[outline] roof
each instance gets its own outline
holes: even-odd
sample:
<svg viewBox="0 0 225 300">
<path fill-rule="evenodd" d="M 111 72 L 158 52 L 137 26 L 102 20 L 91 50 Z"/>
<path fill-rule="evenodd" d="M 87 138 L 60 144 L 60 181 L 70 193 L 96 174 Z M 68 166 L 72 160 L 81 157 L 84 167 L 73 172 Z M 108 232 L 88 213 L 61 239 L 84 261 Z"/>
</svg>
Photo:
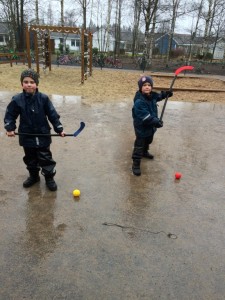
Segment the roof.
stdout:
<svg viewBox="0 0 225 300">
<path fill-rule="evenodd" d="M 71 39 L 80 39 L 80 35 L 79 34 L 69 33 L 64 33 L 64 37 L 68 38 L 69 37 Z M 63 37 L 63 33 L 61 32 L 50 32 L 50 37 L 53 38 L 61 38 Z"/>
<path fill-rule="evenodd" d="M 9 34 L 8 23 L 4 22 L 0 22 L 0 34 Z"/>
<path fill-rule="evenodd" d="M 192 42 L 191 39 L 191 35 L 189 34 L 180 34 L 174 33 L 173 35 L 173 39 L 179 47 L 179 45 L 190 45 L 190 43 L 194 44 L 195 45 L 202 45 L 204 38 L 201 36 L 196 36 Z M 216 37 L 208 37 L 207 39 L 207 43 L 210 44 L 211 44 L 215 43 L 216 39 Z M 157 42 L 163 37 L 168 35 L 168 33 L 164 33 L 166 34 L 160 36 L 156 41 Z M 224 39 L 222 38 L 217 39 L 221 41 L 224 41 Z"/>
</svg>

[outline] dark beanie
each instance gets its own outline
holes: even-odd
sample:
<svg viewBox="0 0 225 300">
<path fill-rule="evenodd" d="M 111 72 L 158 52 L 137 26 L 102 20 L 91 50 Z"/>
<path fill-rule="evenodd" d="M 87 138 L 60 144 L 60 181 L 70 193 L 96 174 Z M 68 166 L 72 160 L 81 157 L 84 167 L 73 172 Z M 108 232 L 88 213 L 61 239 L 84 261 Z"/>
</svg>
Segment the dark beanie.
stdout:
<svg viewBox="0 0 225 300">
<path fill-rule="evenodd" d="M 21 74 L 21 83 L 22 83 L 24 78 L 27 77 L 29 77 L 33 79 L 37 86 L 39 83 L 39 74 L 35 71 L 32 69 L 26 69 L 28 70 L 24 70 Z"/>
<path fill-rule="evenodd" d="M 150 83 L 150 84 L 153 88 L 153 81 L 151 77 L 149 76 L 143 76 L 139 79 L 138 84 L 140 92 L 141 91 L 143 84 L 147 82 Z"/>
</svg>

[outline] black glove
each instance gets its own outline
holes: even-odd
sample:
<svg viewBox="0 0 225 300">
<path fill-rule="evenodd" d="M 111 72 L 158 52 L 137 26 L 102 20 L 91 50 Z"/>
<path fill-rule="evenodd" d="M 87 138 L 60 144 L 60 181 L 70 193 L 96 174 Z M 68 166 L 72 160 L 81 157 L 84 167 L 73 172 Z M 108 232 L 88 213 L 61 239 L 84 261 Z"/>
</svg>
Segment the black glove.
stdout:
<svg viewBox="0 0 225 300">
<path fill-rule="evenodd" d="M 173 96 L 173 92 L 169 90 L 170 91 L 166 91 L 166 97 L 172 97 Z"/>
<path fill-rule="evenodd" d="M 153 125 L 157 128 L 159 128 L 163 127 L 163 120 L 162 122 L 159 118 L 155 123 L 155 125 Z"/>
</svg>

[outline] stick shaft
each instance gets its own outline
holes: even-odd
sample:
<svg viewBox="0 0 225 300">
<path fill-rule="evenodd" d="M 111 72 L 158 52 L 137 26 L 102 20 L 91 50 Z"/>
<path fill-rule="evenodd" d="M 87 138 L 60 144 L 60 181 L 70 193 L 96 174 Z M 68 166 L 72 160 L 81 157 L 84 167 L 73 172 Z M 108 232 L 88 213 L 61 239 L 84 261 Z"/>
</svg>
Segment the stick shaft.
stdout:
<svg viewBox="0 0 225 300">
<path fill-rule="evenodd" d="M 61 137 L 61 135 L 59 134 L 52 134 L 48 133 L 50 134 L 34 133 L 15 133 L 15 135 L 22 136 L 26 136 L 43 137 L 50 137 L 48 136 L 57 137 Z M 76 137 L 84 128 L 85 127 L 85 123 L 84 122 L 80 122 L 80 126 L 78 130 L 77 130 L 72 134 L 65 134 L 65 137 L 70 136 Z"/>
<path fill-rule="evenodd" d="M 15 133 L 15 135 L 22 136 L 27 136 L 42 137 L 50 137 L 48 136 L 57 137 L 61 137 L 61 135 L 59 134 L 42 134 L 26 133 Z M 74 134 L 65 134 L 65 136 L 74 136 Z"/>
<path fill-rule="evenodd" d="M 175 75 L 171 83 L 169 90 L 172 91 L 172 88 L 179 73 L 186 70 L 192 70 L 195 68 L 192 66 L 183 66 L 179 68 L 175 71 Z M 160 119 L 161 122 L 162 120 L 166 106 L 167 102 L 169 97 L 167 96 L 164 102 L 164 103 L 161 114 Z"/>
<path fill-rule="evenodd" d="M 167 94 L 167 96 L 166 99 L 165 99 L 161 114 L 160 119 L 161 122 L 162 120 L 166 106 L 168 99 L 169 98 Z M 177 75 L 175 75 L 171 83 L 169 90 L 172 91 L 172 88 L 174 84 L 177 77 Z"/>
</svg>

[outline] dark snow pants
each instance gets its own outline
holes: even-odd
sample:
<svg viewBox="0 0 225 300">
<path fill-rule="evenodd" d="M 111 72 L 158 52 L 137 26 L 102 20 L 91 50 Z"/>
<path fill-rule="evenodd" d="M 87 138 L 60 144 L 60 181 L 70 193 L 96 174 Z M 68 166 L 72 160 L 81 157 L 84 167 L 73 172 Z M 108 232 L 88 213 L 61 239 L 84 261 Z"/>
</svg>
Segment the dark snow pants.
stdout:
<svg viewBox="0 0 225 300">
<path fill-rule="evenodd" d="M 136 137 L 134 144 L 134 147 L 132 155 L 132 159 L 135 160 L 140 160 L 143 156 L 143 154 L 149 150 L 149 146 L 152 142 L 153 140 L 154 134 L 152 135 L 144 138 L 140 137 Z"/>
<path fill-rule="evenodd" d="M 40 171 L 41 168 L 41 170 L 43 175 L 50 175 L 55 173 L 54 169 L 56 164 L 57 163 L 53 160 L 51 150 L 50 152 L 50 147 L 40 148 L 32 148 L 24 147 L 23 146 L 25 155 L 23 158 L 24 163 L 26 164 L 27 168 L 30 173 L 35 173 Z"/>
</svg>

